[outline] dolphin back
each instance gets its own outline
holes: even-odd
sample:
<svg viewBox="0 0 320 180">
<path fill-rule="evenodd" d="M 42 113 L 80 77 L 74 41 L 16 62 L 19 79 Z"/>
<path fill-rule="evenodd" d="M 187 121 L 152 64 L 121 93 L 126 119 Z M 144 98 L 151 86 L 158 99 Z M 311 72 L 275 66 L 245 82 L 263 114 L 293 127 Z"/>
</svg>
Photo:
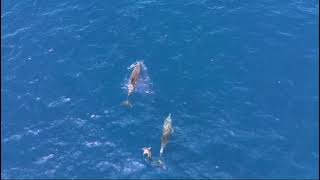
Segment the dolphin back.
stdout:
<svg viewBox="0 0 320 180">
<path fill-rule="evenodd" d="M 172 123 L 171 114 L 170 112 L 168 116 L 165 120 L 163 126 L 163 137 L 165 134 L 169 134 L 173 132 L 172 129 Z"/>
<path fill-rule="evenodd" d="M 165 147 L 168 142 L 170 136 L 173 131 L 172 129 L 172 125 L 171 114 L 171 112 L 165 120 L 163 126 L 161 141 L 160 156 L 161 156 Z"/>
</svg>

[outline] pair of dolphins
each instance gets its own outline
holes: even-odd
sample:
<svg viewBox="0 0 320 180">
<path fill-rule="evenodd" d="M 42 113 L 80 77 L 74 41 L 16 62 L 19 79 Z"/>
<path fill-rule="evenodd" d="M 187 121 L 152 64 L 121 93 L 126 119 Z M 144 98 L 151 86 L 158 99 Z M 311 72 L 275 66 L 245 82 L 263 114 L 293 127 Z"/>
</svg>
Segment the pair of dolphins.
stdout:
<svg viewBox="0 0 320 180">
<path fill-rule="evenodd" d="M 123 106 L 124 105 L 132 107 L 132 106 L 131 102 L 130 104 L 128 99 L 129 97 L 132 93 L 137 84 L 137 80 L 138 80 L 141 68 L 142 64 L 143 66 L 143 61 L 140 61 L 135 64 L 130 76 L 128 84 L 128 89 L 127 100 L 123 102 Z M 162 156 L 164 148 L 165 148 L 170 136 L 173 132 L 172 125 L 171 112 L 166 119 L 165 119 L 162 130 L 161 144 L 160 153 L 160 157 Z M 143 150 L 143 155 L 147 155 L 148 158 L 151 162 L 152 160 L 151 147 L 145 147 L 141 149 Z M 163 164 L 161 160 L 159 160 L 155 163 L 157 163 L 160 165 L 162 165 Z"/>
<path fill-rule="evenodd" d="M 165 119 L 162 130 L 161 144 L 160 153 L 160 158 L 162 157 L 163 151 L 166 146 L 168 142 L 169 138 L 173 132 L 172 124 L 171 113 L 169 113 L 168 117 Z M 143 153 L 143 155 L 147 155 L 148 158 L 151 162 L 152 160 L 151 147 L 144 147 L 143 149 L 142 147 Z M 154 165 L 163 165 L 163 163 L 159 158 L 159 160 L 155 162 L 156 164 Z"/>
</svg>

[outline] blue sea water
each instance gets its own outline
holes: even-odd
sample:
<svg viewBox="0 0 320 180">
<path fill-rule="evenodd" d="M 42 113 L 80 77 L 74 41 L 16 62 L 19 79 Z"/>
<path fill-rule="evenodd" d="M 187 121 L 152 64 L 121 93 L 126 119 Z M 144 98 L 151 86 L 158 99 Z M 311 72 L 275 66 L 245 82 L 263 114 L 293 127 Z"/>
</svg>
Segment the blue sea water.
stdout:
<svg viewBox="0 0 320 180">
<path fill-rule="evenodd" d="M 1 0 L 1 178 L 317 178 L 319 174 L 319 83 L 319 39 L 319 0 L 262 0 L 258 1 L 212 0 L 161 1 L 157 0 L 89 1 L 63 0 L 48 1 L 32 0 Z M 170 112 L 172 116 L 173 132 L 162 157 L 167 169 L 153 167 L 142 155 L 142 147 L 151 146 L 154 159 L 159 157 L 160 140 L 163 121 Z M 127 92 L 125 86 L 131 71 L 128 67 L 140 59 L 144 60 L 143 76 L 140 77 L 139 86 L 130 98 L 133 108 L 121 107 L 121 102 L 126 99 Z"/>
</svg>

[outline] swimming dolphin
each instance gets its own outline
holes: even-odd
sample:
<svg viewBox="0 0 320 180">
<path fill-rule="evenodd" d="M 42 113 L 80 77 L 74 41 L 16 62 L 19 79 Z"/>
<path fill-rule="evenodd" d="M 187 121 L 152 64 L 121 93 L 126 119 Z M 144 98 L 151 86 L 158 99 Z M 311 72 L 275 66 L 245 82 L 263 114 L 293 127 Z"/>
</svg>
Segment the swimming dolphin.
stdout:
<svg viewBox="0 0 320 180">
<path fill-rule="evenodd" d="M 143 61 L 142 61 L 140 62 L 139 62 L 135 65 L 133 70 L 130 76 L 128 84 L 128 96 L 130 96 L 130 95 L 133 91 L 134 87 L 135 89 L 136 83 L 137 82 L 140 72 L 140 71 Z"/>
<path fill-rule="evenodd" d="M 165 147 L 168 142 L 170 136 L 173 132 L 172 125 L 171 114 L 170 112 L 168 116 L 165 120 L 163 125 L 161 141 L 160 156 L 162 156 L 163 152 L 163 151 Z"/>
<path fill-rule="evenodd" d="M 125 105 L 132 106 L 129 102 L 129 100 L 128 99 L 131 94 L 136 86 L 137 81 L 139 77 L 141 67 L 143 63 L 143 61 L 139 61 L 141 62 L 137 62 L 134 66 L 134 68 L 131 73 L 127 87 L 128 87 L 128 89 L 127 100 L 122 103 Z"/>
<path fill-rule="evenodd" d="M 143 153 L 143 155 L 147 155 L 148 159 L 151 160 L 151 147 L 144 147 L 143 149 L 142 147 Z"/>
</svg>

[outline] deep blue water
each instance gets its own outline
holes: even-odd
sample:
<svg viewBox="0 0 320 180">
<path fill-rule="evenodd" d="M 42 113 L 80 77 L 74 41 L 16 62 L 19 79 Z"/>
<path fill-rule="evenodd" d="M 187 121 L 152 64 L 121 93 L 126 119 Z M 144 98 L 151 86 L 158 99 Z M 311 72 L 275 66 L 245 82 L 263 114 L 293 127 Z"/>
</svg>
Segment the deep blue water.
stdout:
<svg viewBox="0 0 320 180">
<path fill-rule="evenodd" d="M 318 67 L 319 63 L 318 38 L 319 2 L 315 0 L 262 0 L 258 1 L 214 0 L 171 1 L 139 0 L 80 1 L 70 0 L 41 1 L 37 0 L 1 0 L 1 171 L 1 178 L 316 178 L 319 174 L 319 119 Z M 160 139 L 163 120 L 171 112 L 174 132 L 164 152 L 165 169 L 154 167 L 142 156 L 142 147 L 151 145 L 154 158 L 159 157 Z M 124 86 L 130 74 L 128 67 L 139 59 L 143 59 L 146 68 L 139 87 L 130 98 L 133 108 L 127 108 L 120 105 L 126 97 Z"/>
</svg>

